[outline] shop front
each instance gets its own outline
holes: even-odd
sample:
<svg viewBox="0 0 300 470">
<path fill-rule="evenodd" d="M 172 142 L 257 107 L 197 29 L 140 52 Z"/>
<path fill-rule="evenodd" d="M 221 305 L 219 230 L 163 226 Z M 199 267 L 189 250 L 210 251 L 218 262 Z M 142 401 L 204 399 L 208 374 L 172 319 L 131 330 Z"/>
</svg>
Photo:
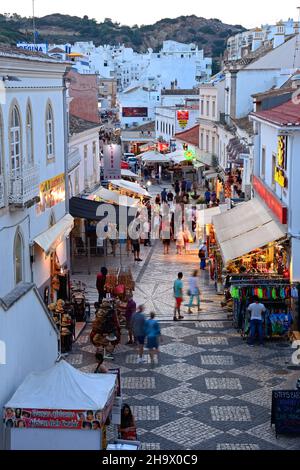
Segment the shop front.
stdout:
<svg viewBox="0 0 300 470">
<path fill-rule="evenodd" d="M 219 294 L 225 293 L 225 304 L 232 312 L 235 325 L 245 334 L 249 331 L 249 322 L 247 316 L 247 307 L 255 295 L 266 305 L 267 313 L 265 320 L 265 337 L 287 336 L 293 324 L 291 297 L 292 299 L 292 286 L 290 280 L 290 245 L 286 232 L 286 227 L 274 221 L 272 215 L 258 199 L 253 199 L 241 204 L 225 213 L 213 217 L 213 226 L 210 233 L 211 253 L 214 266 L 214 277 Z"/>
<path fill-rule="evenodd" d="M 44 297 L 45 304 L 61 299 L 65 300 L 69 299 L 69 268 L 64 261 L 66 253 L 66 240 L 69 236 L 74 224 L 74 219 L 70 214 L 66 214 L 61 220 L 39 235 L 32 242 L 39 247 L 43 252 L 45 258 L 49 258 L 50 262 L 50 285 L 45 288 Z"/>
</svg>

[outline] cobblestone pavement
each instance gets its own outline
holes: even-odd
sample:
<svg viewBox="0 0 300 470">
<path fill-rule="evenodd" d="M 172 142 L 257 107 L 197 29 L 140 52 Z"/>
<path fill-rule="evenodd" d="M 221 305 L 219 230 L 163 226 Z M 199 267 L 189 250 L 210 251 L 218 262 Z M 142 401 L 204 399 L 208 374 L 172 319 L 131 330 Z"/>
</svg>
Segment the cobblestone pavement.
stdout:
<svg viewBox="0 0 300 470">
<path fill-rule="evenodd" d="M 144 262 L 136 267 L 130 257 L 127 262 L 131 264 L 136 282 L 135 301 L 145 304 L 147 313 L 154 309 L 161 324 L 163 337 L 160 352 L 159 363 L 151 367 L 149 355 L 145 364 L 138 364 L 135 347 L 125 346 L 125 336 L 115 352 L 115 360 L 105 363 L 109 367 L 120 367 L 122 378 L 122 390 L 124 402 L 132 406 L 137 421 L 138 435 L 144 449 L 174 450 L 178 449 L 247 450 L 300 449 L 300 438 L 279 436 L 277 440 L 273 429 L 270 425 L 271 399 L 272 389 L 293 388 L 297 375 L 290 370 L 292 350 L 287 344 L 270 343 L 263 347 L 249 348 L 236 331 L 220 306 L 220 299 L 206 274 L 201 276 L 202 310 L 198 318 L 196 312 L 189 316 L 185 306 L 185 319 L 180 323 L 173 323 L 173 307 L 172 284 L 179 270 L 184 272 L 186 282 L 189 274 L 199 263 L 196 255 L 177 256 L 173 245 L 171 255 L 162 255 L 162 245 L 158 241 L 155 247 L 142 249 Z M 86 372 L 93 372 L 97 365 L 94 356 L 95 348 L 89 343 L 89 324 L 73 347 L 73 351 L 68 358 L 70 363 Z M 91 302 L 96 300 L 95 280 L 93 276 L 81 276 L 87 284 Z"/>
</svg>

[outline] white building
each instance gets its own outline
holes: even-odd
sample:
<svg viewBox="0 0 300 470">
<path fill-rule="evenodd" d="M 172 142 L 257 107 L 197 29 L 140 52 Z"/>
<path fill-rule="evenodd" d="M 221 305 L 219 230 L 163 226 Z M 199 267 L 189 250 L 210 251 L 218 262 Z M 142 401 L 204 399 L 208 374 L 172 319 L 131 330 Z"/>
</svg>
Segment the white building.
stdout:
<svg viewBox="0 0 300 470">
<path fill-rule="evenodd" d="M 69 143 L 70 147 L 69 160 L 69 166 L 68 170 L 69 176 L 69 192 L 70 198 L 91 190 L 100 183 L 100 169 L 99 146 L 99 136 L 100 126 L 94 123 L 78 118 L 74 116 L 70 116 L 70 138 Z"/>
<path fill-rule="evenodd" d="M 155 125 L 156 139 L 162 138 L 166 142 L 170 143 L 176 134 L 184 130 L 188 130 L 196 125 L 199 114 L 199 109 L 197 105 L 193 106 L 194 107 L 188 106 L 171 106 L 157 107 L 155 115 Z M 180 112 L 183 111 L 186 113 L 187 121 L 183 123 L 180 123 Z"/>
<path fill-rule="evenodd" d="M 0 340 L 6 343 L 6 364 L 0 366 L 0 407 L 11 396 L 15 389 L 31 371 L 39 371 L 51 366 L 57 358 L 58 352 L 57 332 L 47 312 L 45 305 L 58 295 L 52 282 L 55 276 L 65 279 L 64 268 L 68 267 L 66 239 L 73 225 L 72 217 L 66 213 L 66 198 L 65 173 L 68 157 L 65 142 L 66 105 L 64 80 L 67 64 L 53 60 L 44 55 L 21 50 L 7 46 L 0 46 L 0 74 L 2 86 L 0 97 L 0 237 L 1 255 L 0 312 Z"/>
<path fill-rule="evenodd" d="M 292 282 L 300 282 L 300 217 L 299 204 L 300 192 L 299 185 L 300 163 L 299 157 L 300 147 L 300 115 L 298 107 L 292 101 L 288 102 L 274 108 L 261 110 L 251 114 L 251 118 L 255 123 L 257 135 L 255 139 L 255 152 L 253 185 L 256 196 L 261 198 L 269 207 L 277 220 L 286 226 L 286 231 L 291 243 L 290 261 L 291 277 Z"/>
<path fill-rule="evenodd" d="M 292 18 L 287 21 L 280 21 L 275 25 L 263 25 L 259 28 L 256 28 L 236 35 L 229 38 L 227 42 L 227 48 L 225 54 L 225 58 L 228 60 L 238 60 L 249 55 L 249 53 L 257 51 L 260 48 L 268 43 L 272 43 L 276 47 L 284 42 L 287 37 L 299 32 L 299 23 L 294 21 Z"/>
<path fill-rule="evenodd" d="M 119 93 L 117 98 L 120 116 L 121 127 L 124 128 L 141 125 L 155 120 L 155 110 L 156 106 L 160 105 L 161 100 L 160 89 L 156 81 L 148 81 L 148 83 L 144 85 L 139 85 L 130 87 L 121 93 Z"/>
</svg>

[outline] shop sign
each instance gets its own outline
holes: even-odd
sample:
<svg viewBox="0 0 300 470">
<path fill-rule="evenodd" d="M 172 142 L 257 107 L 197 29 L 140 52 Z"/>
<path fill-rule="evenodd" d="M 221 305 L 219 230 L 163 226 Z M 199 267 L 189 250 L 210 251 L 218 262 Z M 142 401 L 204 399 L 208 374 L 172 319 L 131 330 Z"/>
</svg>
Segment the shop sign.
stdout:
<svg viewBox="0 0 300 470">
<path fill-rule="evenodd" d="M 288 180 L 285 173 L 287 166 L 287 136 L 283 135 L 279 135 L 278 138 L 277 161 L 277 165 L 275 169 L 275 173 L 274 178 L 277 183 L 283 188 L 286 188 L 288 184 Z"/>
<path fill-rule="evenodd" d="M 37 215 L 49 208 L 53 207 L 61 202 L 65 201 L 65 175 L 66 174 L 62 173 L 50 179 L 46 180 L 39 185 L 40 202 L 37 206 Z"/>
<path fill-rule="evenodd" d="M 300 391 L 296 390 L 287 390 L 283 391 L 272 391 L 272 401 L 271 424 L 275 424 L 276 434 L 293 434 L 300 435 Z"/>
<path fill-rule="evenodd" d="M 184 152 L 184 156 L 186 160 L 191 162 L 192 161 L 196 159 L 196 153 L 192 150 L 189 149 Z"/>
<path fill-rule="evenodd" d="M 109 145 L 105 145 L 103 151 L 103 169 L 104 179 L 108 180 L 121 179 L 121 157 L 122 153 L 121 150 L 121 146 L 116 144 Z"/>
<path fill-rule="evenodd" d="M 6 427 L 23 428 L 46 428 L 84 430 L 100 430 L 107 417 L 107 413 L 104 414 L 102 410 L 94 411 L 54 410 L 46 410 L 32 409 L 28 408 L 24 409 L 16 408 L 18 409 L 7 408 L 4 412 L 4 419 Z"/>
<path fill-rule="evenodd" d="M 177 119 L 179 126 L 183 129 L 185 129 L 187 126 L 189 119 L 189 111 L 185 110 L 178 110 L 177 113 Z"/>
<path fill-rule="evenodd" d="M 264 201 L 271 210 L 282 224 L 287 224 L 288 213 L 288 209 L 278 200 L 276 196 L 269 191 L 264 184 L 258 177 L 254 176 L 253 179 L 253 187 L 254 189 Z"/>
</svg>

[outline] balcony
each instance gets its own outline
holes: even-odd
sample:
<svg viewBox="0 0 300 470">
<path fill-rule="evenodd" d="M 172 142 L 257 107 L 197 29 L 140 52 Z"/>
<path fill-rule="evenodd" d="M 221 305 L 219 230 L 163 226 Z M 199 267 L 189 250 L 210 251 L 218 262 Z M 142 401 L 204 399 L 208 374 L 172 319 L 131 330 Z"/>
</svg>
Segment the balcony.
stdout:
<svg viewBox="0 0 300 470">
<path fill-rule="evenodd" d="M 68 171 L 69 173 L 75 169 L 80 163 L 81 159 L 81 156 L 78 148 L 75 147 L 71 147 L 69 150 L 68 157 Z"/>
<path fill-rule="evenodd" d="M 4 176 L 0 174 L 0 208 L 4 207 L 5 205 L 5 195 Z"/>
<path fill-rule="evenodd" d="M 9 204 L 18 208 L 22 208 L 31 205 L 34 201 L 39 199 L 39 167 L 36 165 L 25 165 L 20 168 L 15 169 L 10 172 L 9 177 L 8 200 Z"/>
</svg>

